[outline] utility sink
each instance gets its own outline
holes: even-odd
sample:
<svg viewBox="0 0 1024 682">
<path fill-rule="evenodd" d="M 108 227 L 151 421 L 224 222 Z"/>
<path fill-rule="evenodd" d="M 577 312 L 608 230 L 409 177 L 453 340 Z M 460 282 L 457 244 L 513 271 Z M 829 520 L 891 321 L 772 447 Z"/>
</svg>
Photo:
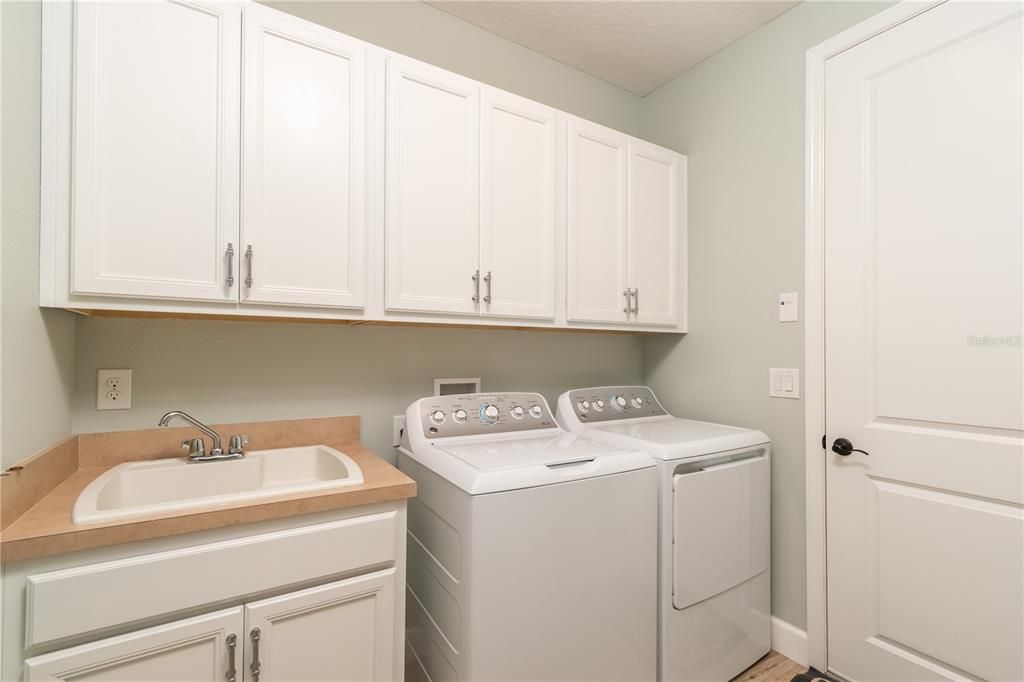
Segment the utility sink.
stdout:
<svg viewBox="0 0 1024 682">
<path fill-rule="evenodd" d="M 125 463 L 112 468 L 90 483 L 78 497 L 73 510 L 73 523 L 84 524 L 247 501 L 255 499 L 360 485 L 365 481 L 360 467 L 348 455 L 323 445 L 250 451 L 241 459 L 199 463 L 180 458 Z"/>
</svg>

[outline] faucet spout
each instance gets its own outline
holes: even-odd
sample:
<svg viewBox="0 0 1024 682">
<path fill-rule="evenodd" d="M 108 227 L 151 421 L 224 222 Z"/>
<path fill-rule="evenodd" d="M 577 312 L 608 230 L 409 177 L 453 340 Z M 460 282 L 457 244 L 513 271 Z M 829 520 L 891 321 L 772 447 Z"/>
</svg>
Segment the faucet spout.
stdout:
<svg viewBox="0 0 1024 682">
<path fill-rule="evenodd" d="M 161 417 L 158 423 L 159 427 L 166 427 L 175 419 L 186 422 L 209 437 L 212 442 L 212 447 L 209 453 L 210 457 L 217 457 L 223 454 L 222 444 L 220 435 L 215 431 L 203 423 L 183 411 L 175 411 L 168 412 Z"/>
</svg>

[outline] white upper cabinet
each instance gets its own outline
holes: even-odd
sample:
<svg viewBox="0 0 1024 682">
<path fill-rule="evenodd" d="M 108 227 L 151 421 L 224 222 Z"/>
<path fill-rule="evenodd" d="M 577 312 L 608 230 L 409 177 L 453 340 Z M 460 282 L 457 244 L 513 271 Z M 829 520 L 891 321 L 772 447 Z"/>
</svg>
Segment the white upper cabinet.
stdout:
<svg viewBox="0 0 1024 682">
<path fill-rule="evenodd" d="M 242 302 L 340 307 L 363 307 L 366 296 L 366 226 L 365 222 L 366 132 L 366 48 L 361 42 L 284 13 L 255 5 L 245 6 L 242 123 L 242 199 L 241 240 L 236 247 L 242 259 L 239 281 Z"/>
<path fill-rule="evenodd" d="M 466 314 L 477 314 L 480 282 L 478 268 L 479 228 L 479 88 L 478 83 L 414 61 L 388 56 L 386 78 L 386 309 L 390 310 Z"/>
<path fill-rule="evenodd" d="M 482 95 L 481 136 L 481 197 L 480 268 L 483 281 L 481 311 L 484 315 L 552 319 L 555 315 L 556 190 L 559 185 L 556 175 L 556 115 L 554 111 L 537 103 L 485 87 Z"/>
<path fill-rule="evenodd" d="M 685 158 L 677 154 L 658 147 L 634 140 L 629 144 L 629 286 L 632 290 L 634 319 L 640 324 L 675 325 L 679 319 L 679 237 L 682 226 L 680 218 L 680 206 L 684 188 L 682 181 L 685 173 Z"/>
<path fill-rule="evenodd" d="M 181 3 L 162 0 L 158 2 L 76 2 L 72 24 L 74 77 L 70 92 L 73 105 L 70 231 L 72 240 L 70 289 L 74 293 L 207 301 L 235 301 L 236 290 L 227 284 L 228 269 L 236 265 L 226 253 L 238 234 L 240 29 L 240 6 L 224 3 Z"/>
<path fill-rule="evenodd" d="M 578 119 L 571 119 L 568 124 L 567 265 L 567 316 L 569 321 L 626 323 L 629 317 L 626 291 L 628 274 L 627 253 L 628 216 L 627 212 L 628 136 Z"/>
</svg>

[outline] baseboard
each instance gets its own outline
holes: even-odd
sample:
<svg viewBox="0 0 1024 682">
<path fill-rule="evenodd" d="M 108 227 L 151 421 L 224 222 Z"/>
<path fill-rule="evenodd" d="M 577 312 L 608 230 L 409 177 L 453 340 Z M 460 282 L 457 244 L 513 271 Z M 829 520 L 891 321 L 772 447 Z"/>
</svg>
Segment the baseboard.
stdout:
<svg viewBox="0 0 1024 682">
<path fill-rule="evenodd" d="M 785 621 L 773 616 L 771 620 L 771 631 L 772 649 L 786 657 L 803 665 L 809 665 L 807 633 Z"/>
</svg>

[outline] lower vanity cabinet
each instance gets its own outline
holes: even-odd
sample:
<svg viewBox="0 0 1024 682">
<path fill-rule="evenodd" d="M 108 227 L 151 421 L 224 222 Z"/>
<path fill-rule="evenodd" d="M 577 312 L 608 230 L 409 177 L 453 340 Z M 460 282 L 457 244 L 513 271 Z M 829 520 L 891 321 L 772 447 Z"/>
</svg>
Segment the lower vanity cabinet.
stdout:
<svg viewBox="0 0 1024 682">
<path fill-rule="evenodd" d="M 283 682 L 291 680 L 356 681 L 394 680 L 394 655 L 397 633 L 394 615 L 396 568 L 387 569 L 141 630 L 28 659 L 25 664 L 27 681 L 154 680 L 201 682 Z"/>
</svg>

